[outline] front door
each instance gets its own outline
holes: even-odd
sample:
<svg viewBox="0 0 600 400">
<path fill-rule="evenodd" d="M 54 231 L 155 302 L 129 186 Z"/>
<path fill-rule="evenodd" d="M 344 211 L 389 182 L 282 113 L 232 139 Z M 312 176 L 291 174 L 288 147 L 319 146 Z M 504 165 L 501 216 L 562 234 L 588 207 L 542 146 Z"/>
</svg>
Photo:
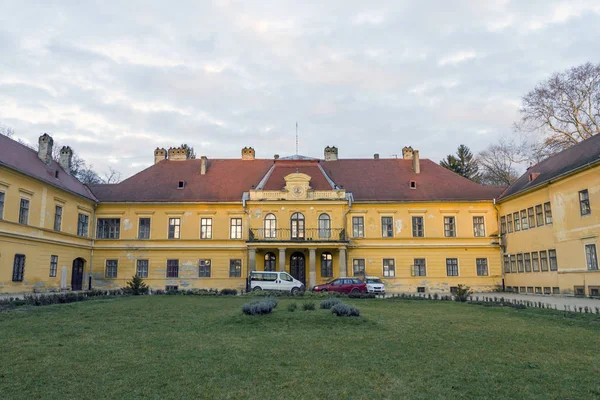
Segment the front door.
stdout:
<svg viewBox="0 0 600 400">
<path fill-rule="evenodd" d="M 82 258 L 78 258 L 73 261 L 71 282 L 72 290 L 75 291 L 82 290 L 83 271 L 84 267 L 84 261 Z"/>
<path fill-rule="evenodd" d="M 305 275 L 306 270 L 305 267 L 305 260 L 304 253 L 296 252 L 291 255 L 290 264 L 290 275 L 304 284 L 306 284 Z"/>
</svg>

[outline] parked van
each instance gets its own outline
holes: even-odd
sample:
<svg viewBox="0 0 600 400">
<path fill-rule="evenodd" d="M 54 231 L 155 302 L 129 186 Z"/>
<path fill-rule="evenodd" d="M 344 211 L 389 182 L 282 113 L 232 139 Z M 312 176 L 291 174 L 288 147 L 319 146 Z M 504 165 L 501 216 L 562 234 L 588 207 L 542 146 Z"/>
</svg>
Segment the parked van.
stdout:
<svg viewBox="0 0 600 400">
<path fill-rule="evenodd" d="M 249 289 L 253 291 L 264 290 L 289 291 L 294 294 L 305 289 L 303 283 L 297 280 L 287 273 L 286 272 L 264 271 L 251 271 L 249 278 Z"/>
</svg>

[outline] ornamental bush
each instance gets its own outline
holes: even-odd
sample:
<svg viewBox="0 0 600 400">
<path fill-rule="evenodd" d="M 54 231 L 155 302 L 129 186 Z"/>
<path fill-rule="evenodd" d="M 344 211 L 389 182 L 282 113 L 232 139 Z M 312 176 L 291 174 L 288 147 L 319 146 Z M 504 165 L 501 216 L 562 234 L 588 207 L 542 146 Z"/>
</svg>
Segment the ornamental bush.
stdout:
<svg viewBox="0 0 600 400">
<path fill-rule="evenodd" d="M 257 301 L 245 304 L 242 307 L 242 313 L 249 315 L 262 315 L 271 313 L 276 306 L 277 302 L 274 298 L 270 298 L 262 301 Z"/>
<path fill-rule="evenodd" d="M 302 306 L 304 311 L 314 311 L 316 307 L 315 308 L 315 303 L 311 301 L 312 302 L 304 302 Z"/>
<path fill-rule="evenodd" d="M 127 282 L 127 286 L 123 289 L 126 293 L 134 295 L 144 295 L 148 293 L 149 287 L 145 283 L 141 277 L 134 275 L 131 280 Z"/>
<path fill-rule="evenodd" d="M 473 292 L 471 291 L 469 286 L 467 286 L 459 284 L 454 295 L 454 300 L 458 302 L 466 302 Z"/>
<path fill-rule="evenodd" d="M 295 302 L 288 304 L 287 310 L 290 312 L 293 312 L 297 310 L 297 303 Z"/>
<path fill-rule="evenodd" d="M 237 295 L 238 291 L 236 289 L 232 289 L 227 288 L 223 289 L 219 292 L 219 295 L 230 295 L 234 296 Z"/>
<path fill-rule="evenodd" d="M 325 300 L 323 300 L 320 304 L 320 308 L 323 309 L 330 309 L 337 304 L 342 303 L 340 302 L 342 301 L 337 298 L 329 298 Z"/>
<path fill-rule="evenodd" d="M 339 316 L 356 317 L 360 316 L 360 311 L 356 308 L 341 302 L 332 307 L 331 310 L 334 315 Z"/>
</svg>

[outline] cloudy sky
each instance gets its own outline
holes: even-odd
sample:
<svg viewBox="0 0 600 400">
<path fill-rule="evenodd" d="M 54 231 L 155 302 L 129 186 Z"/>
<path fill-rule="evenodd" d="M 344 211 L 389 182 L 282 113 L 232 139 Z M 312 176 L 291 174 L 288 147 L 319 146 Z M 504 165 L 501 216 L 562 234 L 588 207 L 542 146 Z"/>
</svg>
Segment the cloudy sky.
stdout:
<svg viewBox="0 0 600 400">
<path fill-rule="evenodd" d="M 242 146 L 254 146 L 258 158 L 295 153 L 295 121 L 299 121 L 299 154 L 321 158 L 326 144 L 339 146 L 340 157 L 371 157 L 375 152 L 386 158 L 399 153 L 405 144 L 419 149 L 422 157 L 438 161 L 463 142 L 478 152 L 502 135 L 510 135 L 522 96 L 550 74 L 587 61 L 599 62 L 598 41 L 600 30 L 600 1 L 587 1 L 398 1 L 281 1 L 131 1 L 48 1 L 3 0 L 0 4 L 0 124 L 14 128 L 17 137 L 35 144 L 40 133 L 49 132 L 61 145 L 68 144 L 101 173 L 111 166 L 128 176 L 153 163 L 153 149 L 187 143 L 195 147 L 197 154 L 215 158 L 239 158 Z"/>
</svg>

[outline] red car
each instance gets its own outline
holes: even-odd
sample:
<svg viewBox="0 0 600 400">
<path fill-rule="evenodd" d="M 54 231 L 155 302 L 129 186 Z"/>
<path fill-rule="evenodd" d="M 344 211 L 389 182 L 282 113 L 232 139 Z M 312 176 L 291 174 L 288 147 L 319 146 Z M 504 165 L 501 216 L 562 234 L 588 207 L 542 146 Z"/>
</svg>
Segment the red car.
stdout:
<svg viewBox="0 0 600 400">
<path fill-rule="evenodd" d="M 367 293 L 367 286 L 364 282 L 357 278 L 338 278 L 328 283 L 321 285 L 314 286 L 312 290 L 316 292 L 325 292 L 332 291 L 330 292 L 351 293 Z"/>
</svg>

